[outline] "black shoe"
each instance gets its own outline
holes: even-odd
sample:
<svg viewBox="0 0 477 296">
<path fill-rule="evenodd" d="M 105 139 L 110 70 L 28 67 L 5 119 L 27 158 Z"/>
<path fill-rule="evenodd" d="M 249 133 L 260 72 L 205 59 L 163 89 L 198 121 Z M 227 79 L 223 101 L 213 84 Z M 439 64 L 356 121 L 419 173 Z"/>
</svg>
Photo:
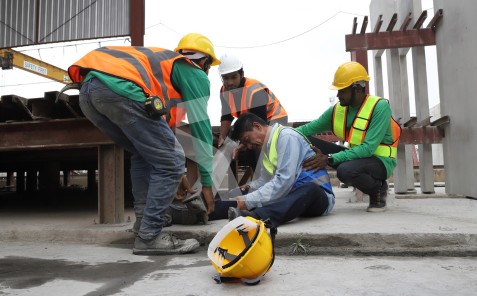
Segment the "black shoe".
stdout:
<svg viewBox="0 0 477 296">
<path fill-rule="evenodd" d="M 228 220 L 231 221 L 238 217 L 242 216 L 243 217 L 249 216 L 253 217 L 253 213 L 247 210 L 241 210 L 235 207 L 229 207 L 228 212 Z"/>
<path fill-rule="evenodd" d="M 370 198 L 370 203 L 367 209 L 368 212 L 384 212 L 386 209 L 386 200 L 388 192 L 388 185 L 386 181 L 384 181 L 383 185 L 380 190 L 376 193 L 369 196 Z"/>
</svg>

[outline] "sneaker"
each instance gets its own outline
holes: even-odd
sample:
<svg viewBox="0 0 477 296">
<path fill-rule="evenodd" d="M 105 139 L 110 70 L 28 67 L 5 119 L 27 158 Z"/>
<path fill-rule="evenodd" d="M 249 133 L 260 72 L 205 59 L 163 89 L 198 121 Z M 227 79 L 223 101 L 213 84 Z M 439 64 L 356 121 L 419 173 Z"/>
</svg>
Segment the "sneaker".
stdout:
<svg viewBox="0 0 477 296">
<path fill-rule="evenodd" d="M 376 193 L 369 196 L 370 200 L 370 203 L 367 209 L 368 212 L 384 212 L 386 209 L 386 200 L 388 193 L 388 185 L 386 181 L 384 181 L 382 188 Z"/>
<path fill-rule="evenodd" d="M 161 255 L 182 254 L 189 253 L 194 251 L 199 248 L 200 244 L 196 239 L 188 239 L 182 240 L 175 237 L 174 235 L 166 233 L 161 233 L 155 238 L 150 240 L 146 240 L 136 237 L 133 250 L 133 254 L 138 255 Z"/>
<path fill-rule="evenodd" d="M 247 216 L 254 217 L 253 213 L 247 210 L 241 210 L 235 207 L 229 207 L 228 212 L 228 220 L 231 221 L 240 216 L 245 217 Z"/>
</svg>

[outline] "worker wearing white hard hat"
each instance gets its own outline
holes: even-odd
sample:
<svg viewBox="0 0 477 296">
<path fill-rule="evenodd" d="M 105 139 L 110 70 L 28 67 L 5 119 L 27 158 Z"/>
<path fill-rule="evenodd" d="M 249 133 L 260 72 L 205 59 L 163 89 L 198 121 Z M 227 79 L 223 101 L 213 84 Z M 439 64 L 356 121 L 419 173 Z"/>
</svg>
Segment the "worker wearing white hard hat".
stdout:
<svg viewBox="0 0 477 296">
<path fill-rule="evenodd" d="M 230 131 L 231 124 L 235 118 L 238 118 L 241 114 L 249 112 L 258 116 L 269 124 L 278 123 L 285 125 L 288 123 L 288 116 L 286 111 L 272 91 L 265 85 L 258 80 L 245 77 L 244 74 L 242 61 L 236 56 L 232 54 L 225 54 L 220 59 L 221 63 L 218 68 L 223 84 L 220 92 L 220 96 L 222 108 L 221 119 L 221 127 L 218 144 L 219 148 L 223 144 Z"/>
</svg>

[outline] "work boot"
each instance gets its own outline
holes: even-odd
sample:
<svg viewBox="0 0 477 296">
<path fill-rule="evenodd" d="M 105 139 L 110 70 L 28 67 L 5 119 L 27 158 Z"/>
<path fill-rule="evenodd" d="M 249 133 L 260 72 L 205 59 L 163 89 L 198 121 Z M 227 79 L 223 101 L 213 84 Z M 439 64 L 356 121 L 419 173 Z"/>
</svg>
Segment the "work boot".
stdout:
<svg viewBox="0 0 477 296">
<path fill-rule="evenodd" d="M 241 210 L 235 207 L 229 207 L 228 212 L 228 220 L 231 221 L 238 217 L 242 216 L 243 217 L 249 216 L 255 218 L 256 218 L 254 214 L 251 212 L 247 210 Z"/>
<path fill-rule="evenodd" d="M 194 251 L 199 248 L 200 244 L 196 239 L 188 239 L 182 240 L 177 238 L 171 234 L 165 233 L 160 233 L 156 238 L 149 240 L 145 240 L 137 236 L 134 243 L 133 254 L 138 255 L 161 255 L 182 254 L 189 253 Z"/>
<path fill-rule="evenodd" d="M 386 200 L 388 192 L 388 185 L 386 181 L 384 181 L 383 185 L 379 191 L 377 193 L 369 195 L 370 203 L 367 209 L 368 212 L 384 212 L 386 209 Z"/>
</svg>

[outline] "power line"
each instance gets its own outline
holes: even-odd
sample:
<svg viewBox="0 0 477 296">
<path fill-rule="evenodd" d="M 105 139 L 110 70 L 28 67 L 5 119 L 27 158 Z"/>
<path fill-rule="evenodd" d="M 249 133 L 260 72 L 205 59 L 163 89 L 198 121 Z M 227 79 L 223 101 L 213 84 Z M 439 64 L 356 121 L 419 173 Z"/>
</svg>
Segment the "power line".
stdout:
<svg viewBox="0 0 477 296">
<path fill-rule="evenodd" d="M 318 28 L 331 20 L 336 17 L 340 14 L 346 14 L 358 16 L 365 16 L 360 14 L 343 11 L 338 11 L 327 19 L 307 30 L 293 36 L 277 41 L 260 45 L 240 46 L 215 45 L 215 47 L 234 49 L 247 49 L 265 47 L 274 45 L 286 42 L 295 39 L 312 31 Z M 165 24 L 161 21 L 157 23 L 146 28 L 146 30 L 154 27 L 160 25 L 173 32 L 181 36 L 184 35 L 171 28 Z"/>
</svg>

